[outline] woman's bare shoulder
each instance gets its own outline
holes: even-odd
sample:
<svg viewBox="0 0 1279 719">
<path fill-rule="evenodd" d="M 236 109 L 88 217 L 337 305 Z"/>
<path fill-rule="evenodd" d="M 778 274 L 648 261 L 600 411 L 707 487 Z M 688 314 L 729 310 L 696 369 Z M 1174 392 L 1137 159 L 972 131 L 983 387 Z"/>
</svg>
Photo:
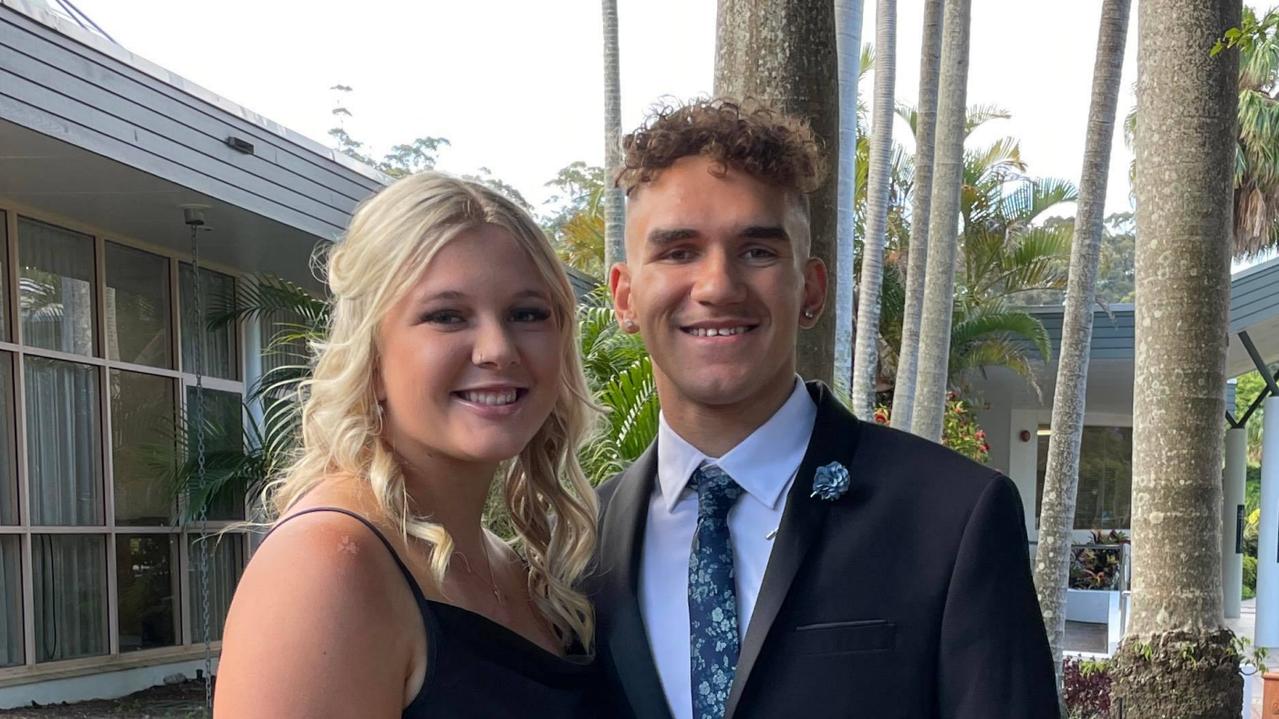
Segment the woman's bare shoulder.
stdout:
<svg viewBox="0 0 1279 719">
<path fill-rule="evenodd" d="M 413 597 L 388 550 L 374 532 L 357 519 L 337 511 L 306 511 L 331 506 L 361 514 L 362 507 L 330 497 L 319 496 L 290 510 L 255 553 L 240 582 L 228 616 L 219 671 L 218 708 L 231 716 L 298 716 L 331 715 L 353 697 L 361 697 L 358 714 L 377 717 L 383 704 L 389 716 L 397 716 L 403 705 L 405 678 L 414 672 L 424 631 Z"/>
</svg>

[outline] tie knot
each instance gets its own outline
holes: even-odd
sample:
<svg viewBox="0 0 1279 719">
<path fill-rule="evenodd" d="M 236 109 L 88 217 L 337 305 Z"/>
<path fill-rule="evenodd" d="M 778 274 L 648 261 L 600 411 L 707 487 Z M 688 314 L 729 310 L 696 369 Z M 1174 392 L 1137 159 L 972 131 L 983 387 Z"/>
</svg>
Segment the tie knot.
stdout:
<svg viewBox="0 0 1279 719">
<path fill-rule="evenodd" d="M 720 468 L 714 465 L 703 465 L 694 472 L 690 481 L 690 488 L 697 490 L 699 501 L 699 518 L 715 517 L 721 519 L 726 518 L 729 511 L 743 492 L 742 487 Z"/>
</svg>

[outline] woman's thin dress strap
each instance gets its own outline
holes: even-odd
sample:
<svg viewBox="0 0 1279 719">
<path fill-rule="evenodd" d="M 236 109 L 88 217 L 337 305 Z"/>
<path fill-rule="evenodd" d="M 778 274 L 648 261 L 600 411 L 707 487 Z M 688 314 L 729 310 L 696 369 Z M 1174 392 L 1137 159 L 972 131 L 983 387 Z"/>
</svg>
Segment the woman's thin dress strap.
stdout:
<svg viewBox="0 0 1279 719">
<path fill-rule="evenodd" d="M 355 512 L 340 507 L 315 507 L 296 512 L 278 521 L 267 534 L 268 535 L 283 524 L 297 517 L 312 513 L 333 512 L 346 515 L 363 524 L 380 540 L 392 557 L 410 588 L 419 609 L 427 635 L 427 667 L 421 688 L 410 704 L 404 708 L 402 716 L 406 718 L 425 716 L 427 689 L 436 670 L 437 642 L 432 639 L 440 637 L 437 620 L 419 583 L 385 535 L 367 518 Z"/>
</svg>

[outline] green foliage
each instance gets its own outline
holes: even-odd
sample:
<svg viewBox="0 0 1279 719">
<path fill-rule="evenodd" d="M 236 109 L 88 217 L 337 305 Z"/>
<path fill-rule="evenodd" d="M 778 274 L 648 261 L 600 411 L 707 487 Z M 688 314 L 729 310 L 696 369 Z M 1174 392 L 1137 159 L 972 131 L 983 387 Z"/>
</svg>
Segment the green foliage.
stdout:
<svg viewBox="0 0 1279 719">
<path fill-rule="evenodd" d="M 543 221 L 543 226 L 562 262 L 590 276 L 602 280 L 604 276 L 604 238 L 605 232 L 604 201 L 605 178 L 603 168 L 577 161 L 560 170 L 555 178 L 545 184 L 557 191 L 546 203 L 552 208 Z"/>
<path fill-rule="evenodd" d="M 1256 257 L 1279 245 L 1279 96 L 1279 8 L 1271 8 L 1260 18 L 1252 8 L 1244 6 L 1240 26 L 1228 29 L 1213 47 L 1211 53 L 1214 57 L 1228 49 L 1239 49 L 1238 141 L 1236 147 L 1234 182 L 1234 252 L 1237 257 Z M 1131 146 L 1136 132 L 1137 118 L 1135 109 L 1124 119 L 1125 141 Z M 1130 168 L 1130 180 L 1135 174 L 1135 158 Z"/>
<path fill-rule="evenodd" d="M 651 361 L 638 334 L 624 333 L 616 324 L 606 291 L 600 287 L 579 308 L 579 336 L 584 372 L 595 401 L 606 413 L 596 436 L 583 447 L 580 460 L 587 477 L 596 485 L 623 469 L 641 454 L 656 436 L 660 408 L 653 377 Z"/>
<path fill-rule="evenodd" d="M 1075 187 L 1065 180 L 1029 177 L 1016 139 L 1004 137 L 986 145 L 968 147 L 965 152 L 964 183 L 961 194 L 960 264 L 957 271 L 949 373 L 951 385 L 963 391 L 964 372 L 998 366 L 1010 368 L 1038 392 L 1034 374 L 1037 359 L 1047 361 L 1051 352 L 1046 331 L 1037 317 L 1017 308 L 1038 294 L 1049 292 L 1059 295 L 1065 286 L 1071 237 L 1070 227 L 1041 219 L 1050 209 L 1076 198 Z M 899 146 L 894 153 L 888 244 L 886 255 L 880 324 L 880 386 L 890 385 L 895 374 L 904 308 L 904 288 L 910 229 L 908 214 L 913 188 L 913 158 Z M 1007 111 L 993 106 L 977 106 L 968 109 L 968 132 L 992 120 L 1009 118 Z M 913 129 L 918 114 L 909 105 L 899 104 L 897 113 Z M 859 218 L 865 207 L 864 178 L 860 178 L 855 200 Z M 856 255 L 854 273 L 860 264 L 860 253 Z"/>
<path fill-rule="evenodd" d="M 968 402 L 950 393 L 947 399 L 945 410 L 942 437 L 942 444 L 976 461 L 985 463 L 989 455 L 989 446 L 984 429 L 980 427 Z M 891 418 L 891 407 L 881 404 L 874 410 L 873 421 L 878 424 L 889 425 Z"/>
</svg>

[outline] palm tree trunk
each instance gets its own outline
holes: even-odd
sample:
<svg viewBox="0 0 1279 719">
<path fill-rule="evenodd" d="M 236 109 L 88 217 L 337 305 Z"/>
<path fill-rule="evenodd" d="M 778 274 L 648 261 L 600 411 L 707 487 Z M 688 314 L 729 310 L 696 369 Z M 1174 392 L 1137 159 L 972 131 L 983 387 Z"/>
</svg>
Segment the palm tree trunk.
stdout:
<svg viewBox="0 0 1279 719">
<path fill-rule="evenodd" d="M 716 95 L 738 98 L 753 98 L 808 122 L 825 151 L 826 167 L 837 167 L 839 108 L 833 3 L 808 0 L 720 0 L 718 8 L 714 89 Z M 837 264 L 836 247 L 836 182 L 832 176 L 809 197 L 811 212 L 811 254 L 825 261 L 830 278 L 850 270 Z M 812 330 L 801 332 L 797 341 L 798 371 L 804 377 L 832 383 L 835 327 L 834 312 L 825 312 Z"/>
<path fill-rule="evenodd" d="M 878 363 L 879 324 L 883 275 L 883 255 L 886 237 L 889 192 L 891 179 L 892 127 L 896 113 L 894 101 L 896 45 L 896 0 L 877 0 L 876 37 L 875 91 L 869 152 L 866 233 L 864 240 L 859 293 L 856 350 L 853 367 L 852 410 L 859 417 L 868 419 L 873 416 Z"/>
<path fill-rule="evenodd" d="M 1082 436 L 1086 385 L 1109 165 L 1131 0 L 1105 0 L 1102 8 L 1084 158 L 1071 253 L 1060 353 L 1052 410 L 1051 427 L 1034 574 L 1040 606 L 1056 666 L 1060 687 L 1065 626 L 1065 609 L 1079 470 L 1079 449 Z"/>
<path fill-rule="evenodd" d="M 862 0 L 835 0 L 835 19 L 839 80 L 839 150 L 837 188 L 837 267 L 853 268 L 854 261 L 857 131 L 857 106 L 861 56 Z M 834 386 L 840 396 L 847 396 L 851 377 L 855 281 L 850 271 L 835 277 L 835 305 L 833 314 L 835 322 Z"/>
<path fill-rule="evenodd" d="M 918 366 L 911 427 L 913 433 L 936 442 L 940 442 L 946 399 L 960 197 L 963 174 L 963 150 L 966 92 L 969 57 L 971 0 L 945 0 L 939 85 L 935 171 L 932 192 L 927 264 L 919 346 Z"/>
<path fill-rule="evenodd" d="M 1215 40 L 1240 23 L 1241 0 L 1143 0 L 1139 6 L 1138 89 L 1135 141 L 1137 215 L 1136 266 L 1136 345 L 1133 447 L 1133 586 L 1131 619 L 1114 667 L 1114 694 L 1131 718 L 1175 716 L 1181 719 L 1222 719 L 1239 716 L 1242 683 L 1231 633 L 1224 628 L 1220 566 L 1220 518 L 1224 395 L 1229 299 L 1232 177 L 1236 135 L 1238 51 L 1210 55 Z"/>
<path fill-rule="evenodd" d="M 604 270 L 606 275 L 614 263 L 625 261 L 624 227 L 625 219 L 624 197 L 621 189 L 613 186 L 613 179 L 620 163 L 621 152 L 620 85 L 617 0 L 602 0 L 604 46 L 605 147 L 605 247 Z"/>
<path fill-rule="evenodd" d="M 907 269 L 902 331 L 890 424 L 895 428 L 909 431 L 911 427 L 918 360 L 920 325 L 924 295 L 934 158 L 940 60 L 943 0 L 926 0 L 924 8 L 919 91 L 915 136 L 915 165 L 911 212 L 911 234 L 907 251 Z"/>
</svg>

